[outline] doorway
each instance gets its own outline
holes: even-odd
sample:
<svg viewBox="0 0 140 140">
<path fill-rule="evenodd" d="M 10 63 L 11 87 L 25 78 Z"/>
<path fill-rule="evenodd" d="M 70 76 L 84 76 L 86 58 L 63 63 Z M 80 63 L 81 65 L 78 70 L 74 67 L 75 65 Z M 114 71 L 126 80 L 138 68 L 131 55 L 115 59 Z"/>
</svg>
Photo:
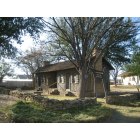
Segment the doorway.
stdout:
<svg viewBox="0 0 140 140">
<path fill-rule="evenodd" d="M 71 83 L 70 78 L 71 80 L 70 76 L 71 78 L 70 74 L 66 74 L 66 90 L 70 91 L 71 89 Z"/>
</svg>

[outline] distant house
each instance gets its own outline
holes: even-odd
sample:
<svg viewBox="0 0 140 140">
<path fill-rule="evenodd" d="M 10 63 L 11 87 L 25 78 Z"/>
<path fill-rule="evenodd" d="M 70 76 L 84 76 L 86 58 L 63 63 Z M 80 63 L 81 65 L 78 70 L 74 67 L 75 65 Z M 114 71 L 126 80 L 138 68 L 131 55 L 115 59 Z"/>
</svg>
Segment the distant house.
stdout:
<svg viewBox="0 0 140 140">
<path fill-rule="evenodd" d="M 139 85 L 140 83 L 140 77 L 133 74 L 129 72 L 124 72 L 121 74 L 117 76 L 120 77 L 121 77 L 121 81 L 123 85 Z"/>
<path fill-rule="evenodd" d="M 57 89 L 61 95 L 66 95 L 67 93 L 71 93 L 77 96 L 79 95 L 79 83 L 80 79 L 79 78 L 79 74 L 75 68 L 75 67 L 70 61 L 66 61 L 64 62 L 60 62 L 55 64 L 51 64 L 47 63 L 46 64 L 45 66 L 40 68 L 36 70 L 35 74 L 36 82 L 36 88 L 42 87 L 40 88 L 44 89 L 42 90 L 48 94 L 53 90 L 51 89 Z M 104 68 L 103 81 L 102 79 L 99 75 L 98 73 L 96 76 L 96 92 L 98 96 L 98 97 L 103 96 L 105 95 L 103 86 L 103 82 L 104 80 L 104 85 L 107 92 L 109 92 L 110 88 L 109 79 L 109 71 L 112 70 L 113 70 L 113 68 L 107 60 L 103 58 L 101 58 L 100 60 L 99 58 L 97 65 L 95 66 L 97 71 L 98 71 L 102 72 Z M 87 96 L 88 97 L 94 96 L 94 82 L 93 73 L 91 72 L 89 72 L 87 83 L 88 85 L 86 90 Z"/>
</svg>

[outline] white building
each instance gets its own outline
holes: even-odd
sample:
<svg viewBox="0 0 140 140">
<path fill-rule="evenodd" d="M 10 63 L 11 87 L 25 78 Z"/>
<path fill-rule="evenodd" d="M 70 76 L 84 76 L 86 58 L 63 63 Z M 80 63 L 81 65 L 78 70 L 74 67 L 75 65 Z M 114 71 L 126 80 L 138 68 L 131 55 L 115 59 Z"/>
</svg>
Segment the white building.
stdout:
<svg viewBox="0 0 140 140">
<path fill-rule="evenodd" d="M 140 77 L 138 76 L 132 75 L 132 73 L 128 72 L 124 72 L 117 77 L 121 77 L 121 81 L 123 85 L 139 85 L 140 83 Z"/>
</svg>

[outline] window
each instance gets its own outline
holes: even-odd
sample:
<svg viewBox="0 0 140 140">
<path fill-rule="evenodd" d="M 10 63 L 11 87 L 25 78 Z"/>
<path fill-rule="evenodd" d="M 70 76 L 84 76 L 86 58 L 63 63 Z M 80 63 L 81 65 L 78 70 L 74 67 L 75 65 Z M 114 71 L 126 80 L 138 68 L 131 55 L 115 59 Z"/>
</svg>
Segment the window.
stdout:
<svg viewBox="0 0 140 140">
<path fill-rule="evenodd" d="M 46 78 L 44 74 L 43 77 L 43 83 L 46 83 Z"/>
<path fill-rule="evenodd" d="M 79 83 L 79 75 L 75 75 L 74 77 L 74 81 L 75 83 Z"/>
<path fill-rule="evenodd" d="M 72 74 L 70 77 L 70 82 L 73 83 L 74 82 L 74 78 Z"/>
<path fill-rule="evenodd" d="M 61 73 L 61 75 L 58 75 L 57 80 L 58 83 L 64 83 L 64 77 Z"/>
<path fill-rule="evenodd" d="M 57 78 L 57 82 L 60 83 L 61 83 L 61 81 L 60 74 Z"/>
<path fill-rule="evenodd" d="M 64 83 L 64 77 L 65 76 L 61 75 L 61 83 Z"/>
</svg>

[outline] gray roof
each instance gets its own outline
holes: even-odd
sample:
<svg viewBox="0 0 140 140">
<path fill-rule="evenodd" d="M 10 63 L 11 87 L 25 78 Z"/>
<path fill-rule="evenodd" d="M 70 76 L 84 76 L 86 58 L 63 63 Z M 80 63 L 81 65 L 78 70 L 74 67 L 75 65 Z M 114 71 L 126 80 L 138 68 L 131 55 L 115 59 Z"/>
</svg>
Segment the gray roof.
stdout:
<svg viewBox="0 0 140 140">
<path fill-rule="evenodd" d="M 44 67 L 39 67 L 41 68 L 37 69 L 35 73 L 42 72 L 50 72 L 63 70 L 75 68 L 75 66 L 73 65 L 74 64 L 69 61 L 64 61 L 66 62 L 61 62 L 54 64 L 50 64 Z"/>
<path fill-rule="evenodd" d="M 50 72 L 58 71 L 63 70 L 71 69 L 75 68 L 74 64 L 72 62 L 68 61 L 63 61 L 65 62 L 61 62 L 53 64 L 46 65 L 45 67 L 41 67 L 36 70 L 35 73 Z M 110 63 L 105 59 L 103 59 L 103 64 L 107 65 L 111 71 L 112 70 L 114 69 Z"/>
</svg>

